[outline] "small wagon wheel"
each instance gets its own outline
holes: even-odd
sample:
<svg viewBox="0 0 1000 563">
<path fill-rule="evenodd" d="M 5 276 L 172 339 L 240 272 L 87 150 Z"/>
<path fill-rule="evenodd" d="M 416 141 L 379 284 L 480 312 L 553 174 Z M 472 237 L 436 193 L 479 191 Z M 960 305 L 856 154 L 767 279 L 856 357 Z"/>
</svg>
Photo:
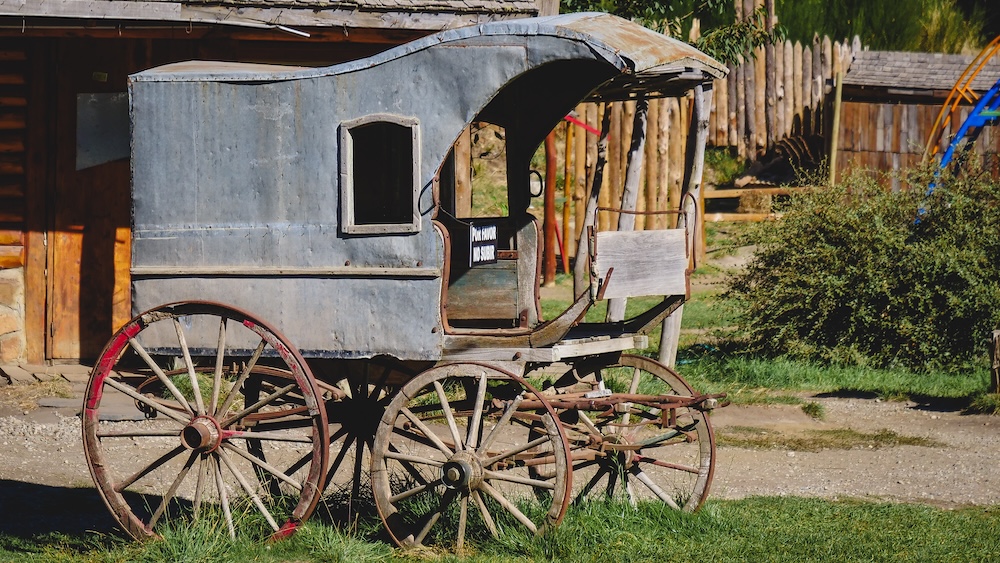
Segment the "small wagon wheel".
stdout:
<svg viewBox="0 0 1000 563">
<path fill-rule="evenodd" d="M 678 510 L 693 511 L 701 506 L 708 494 L 714 470 L 715 442 L 708 414 L 696 406 L 681 406 L 664 410 L 637 402 L 622 401 L 609 408 L 605 406 L 567 410 L 558 409 L 572 452 L 574 477 L 576 484 L 574 503 L 597 497 L 622 499 L 634 504 L 640 500 L 659 500 Z M 675 371 L 651 359 L 623 354 L 611 365 L 587 362 L 575 365 L 554 383 L 557 393 L 592 392 L 601 387 L 599 382 L 603 381 L 604 389 L 621 394 L 687 397 L 695 396 L 692 389 Z M 557 395 L 549 398 L 558 404 Z"/>
<path fill-rule="evenodd" d="M 313 511 L 319 499 L 326 467 L 329 435 L 321 391 L 301 356 L 280 334 L 249 314 L 223 305 L 204 302 L 185 302 L 161 306 L 135 317 L 114 335 L 93 369 L 84 399 L 83 442 L 88 465 L 100 495 L 122 528 L 137 539 L 159 536 L 158 530 L 219 518 L 231 536 L 283 537 L 293 532 Z M 163 347 L 147 349 L 142 342 Z"/>
<path fill-rule="evenodd" d="M 372 465 L 372 479 L 376 506 L 392 538 L 401 545 L 409 547 L 430 544 L 451 544 L 460 550 L 473 535 L 491 533 L 494 537 L 520 529 L 538 533 L 561 522 L 568 503 L 571 480 L 567 444 L 553 409 L 519 376 L 483 365 L 467 363 L 434 367 L 404 385 L 386 410 L 376 434 Z M 528 472 L 532 466 L 552 475 L 550 479 L 533 479 Z"/>
</svg>

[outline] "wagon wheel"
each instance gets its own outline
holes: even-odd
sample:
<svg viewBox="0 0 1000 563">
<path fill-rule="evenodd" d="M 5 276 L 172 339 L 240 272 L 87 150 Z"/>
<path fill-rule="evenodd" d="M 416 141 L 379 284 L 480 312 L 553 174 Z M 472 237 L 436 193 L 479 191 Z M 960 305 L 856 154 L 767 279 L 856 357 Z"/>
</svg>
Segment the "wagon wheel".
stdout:
<svg viewBox="0 0 1000 563">
<path fill-rule="evenodd" d="M 246 313 L 222 305 L 203 302 L 185 302 L 161 306 L 135 317 L 116 333 L 102 353 L 90 377 L 83 410 L 83 439 L 86 458 L 98 491 L 122 528 L 137 539 L 159 536 L 159 530 L 184 526 L 194 521 L 222 521 L 232 537 L 282 537 L 289 534 L 312 513 L 320 497 L 327 459 L 328 427 L 319 388 L 300 354 L 277 332 Z"/>
<path fill-rule="evenodd" d="M 331 426 L 330 445 L 330 463 L 324 488 L 330 494 L 333 488 L 350 494 L 347 498 L 347 519 L 351 520 L 358 510 L 359 501 L 372 500 L 361 496 L 371 492 L 368 474 L 376 430 L 386 408 L 403 382 L 413 378 L 416 374 L 405 365 L 388 358 L 378 358 L 350 365 L 347 369 L 333 374 L 325 374 L 324 379 L 334 380 L 337 391 L 343 397 L 337 402 L 328 402 L 327 416 Z"/>
<path fill-rule="evenodd" d="M 663 412 L 657 408 L 630 402 L 622 402 L 612 409 L 599 408 L 560 411 L 560 415 L 572 452 L 574 477 L 576 484 L 574 503 L 597 497 L 622 499 L 634 505 L 640 500 L 658 499 L 677 510 L 693 511 L 700 507 L 707 496 L 713 475 L 715 447 L 714 435 L 707 413 L 694 407 L 682 407 Z M 689 385 L 673 370 L 649 358 L 624 354 L 612 365 L 589 363 L 575 365 L 555 382 L 557 393 L 592 391 L 599 387 L 598 382 L 603 380 L 605 388 L 617 393 L 690 397 L 695 395 Z"/>
<path fill-rule="evenodd" d="M 479 364 L 457 364 L 432 368 L 404 385 L 386 410 L 375 437 L 372 465 L 372 479 L 376 506 L 392 538 L 401 545 L 410 547 L 428 544 L 453 544 L 460 550 L 468 539 L 486 534 L 498 535 L 523 530 L 537 533 L 560 523 L 568 503 L 571 480 L 567 444 L 552 408 L 519 376 Z M 532 479 L 527 468 L 536 467 L 552 475 L 550 479 Z M 532 427 L 540 429 L 531 440 Z"/>
</svg>

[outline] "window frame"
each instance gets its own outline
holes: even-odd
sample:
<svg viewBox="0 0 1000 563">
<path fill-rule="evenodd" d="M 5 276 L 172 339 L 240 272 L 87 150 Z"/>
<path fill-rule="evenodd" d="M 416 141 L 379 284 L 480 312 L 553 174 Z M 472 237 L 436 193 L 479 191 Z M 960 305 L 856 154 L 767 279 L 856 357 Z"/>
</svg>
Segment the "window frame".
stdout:
<svg viewBox="0 0 1000 563">
<path fill-rule="evenodd" d="M 402 234 L 419 232 L 421 228 L 421 216 L 419 209 L 421 154 L 419 118 L 382 113 L 377 113 L 342 122 L 340 126 L 340 191 L 341 217 L 340 226 L 343 233 L 350 234 Z M 389 123 L 410 129 L 412 148 L 411 168 L 412 186 L 412 217 L 410 222 L 390 223 L 357 224 L 355 219 L 354 174 L 354 140 L 352 129 L 375 123 Z"/>
</svg>

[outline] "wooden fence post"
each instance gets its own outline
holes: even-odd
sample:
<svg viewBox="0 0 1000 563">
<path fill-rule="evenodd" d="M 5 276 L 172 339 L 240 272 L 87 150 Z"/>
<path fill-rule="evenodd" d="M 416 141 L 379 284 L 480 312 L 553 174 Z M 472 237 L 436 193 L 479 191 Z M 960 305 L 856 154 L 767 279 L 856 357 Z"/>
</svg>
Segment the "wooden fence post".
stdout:
<svg viewBox="0 0 1000 563">
<path fill-rule="evenodd" d="M 992 394 L 1000 393 L 1000 330 L 994 330 L 991 335 L 990 359 L 991 363 L 991 382 L 988 392 Z"/>
<path fill-rule="evenodd" d="M 688 229 L 690 265 L 692 269 L 698 265 L 698 253 L 705 249 L 700 242 L 700 228 L 704 223 L 703 218 L 691 217 L 700 211 L 701 188 L 704 166 L 704 155 L 708 134 L 708 114 L 711 102 L 711 90 L 704 85 L 697 85 L 694 90 L 694 101 L 691 119 L 691 132 L 688 138 L 688 143 L 685 190 L 679 210 L 687 212 L 681 214 L 679 224 Z M 671 367 L 675 365 L 683 306 L 681 306 L 663 321 L 659 355 L 659 361 Z"/>
<path fill-rule="evenodd" d="M 632 231 L 634 228 L 636 216 L 628 211 L 635 211 L 638 201 L 640 177 L 645 154 L 646 130 L 648 110 L 648 103 L 645 97 L 640 97 L 636 100 L 633 120 L 631 141 L 627 157 L 627 165 L 622 195 L 621 208 L 623 212 L 619 216 L 617 231 Z M 607 322 L 618 322 L 624 319 L 626 298 L 609 299 L 606 318 Z M 652 251 L 655 249 L 644 249 L 643 251 Z"/>
<path fill-rule="evenodd" d="M 593 180 L 590 195 L 587 202 L 584 218 L 577 246 L 579 255 L 584 250 L 583 256 L 578 256 L 574 269 L 574 298 L 578 298 L 588 286 L 589 279 L 587 275 L 589 266 L 586 251 L 589 247 L 587 227 L 596 225 L 595 219 L 604 181 L 604 169 L 607 159 L 608 136 L 610 132 L 611 104 L 605 104 L 600 137 L 598 142 Z"/>
</svg>

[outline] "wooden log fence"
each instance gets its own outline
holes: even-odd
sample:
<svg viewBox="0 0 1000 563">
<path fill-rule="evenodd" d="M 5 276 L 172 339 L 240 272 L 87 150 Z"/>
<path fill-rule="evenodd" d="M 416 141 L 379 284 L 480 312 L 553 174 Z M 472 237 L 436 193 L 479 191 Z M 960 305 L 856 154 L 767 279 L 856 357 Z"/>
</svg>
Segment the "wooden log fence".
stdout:
<svg viewBox="0 0 1000 563">
<path fill-rule="evenodd" d="M 712 102 L 708 123 L 708 146 L 731 149 L 741 159 L 754 160 L 787 138 L 829 134 L 834 77 L 837 72 L 844 72 L 851 59 L 852 44 L 816 37 L 810 46 L 788 41 L 773 46 L 773 64 L 766 65 L 771 58 L 763 47 L 737 66 L 732 67 L 728 76 L 713 83 L 709 96 Z M 594 183 L 601 123 L 606 112 L 610 112 L 606 164 L 598 178 L 601 185 L 595 207 L 620 208 L 635 111 L 635 102 L 606 104 L 580 104 L 556 136 L 561 144 L 559 169 L 564 172 L 557 192 L 565 195 L 563 205 L 569 207 L 560 212 L 563 246 L 567 254 L 575 257 L 583 236 L 587 201 Z M 649 99 L 647 135 L 636 208 L 640 211 L 678 209 L 684 178 L 684 165 L 693 100 L 690 94 L 684 98 Z M 774 195 L 787 193 L 787 188 L 765 187 L 723 191 L 709 185 L 701 192 L 704 200 L 749 194 Z M 676 220 L 674 215 L 637 215 L 635 226 L 637 230 L 671 227 Z M 703 221 L 759 220 L 771 216 L 765 213 L 709 213 Z M 614 229 L 620 220 L 617 213 L 602 211 L 597 214 L 598 230 Z"/>
</svg>

